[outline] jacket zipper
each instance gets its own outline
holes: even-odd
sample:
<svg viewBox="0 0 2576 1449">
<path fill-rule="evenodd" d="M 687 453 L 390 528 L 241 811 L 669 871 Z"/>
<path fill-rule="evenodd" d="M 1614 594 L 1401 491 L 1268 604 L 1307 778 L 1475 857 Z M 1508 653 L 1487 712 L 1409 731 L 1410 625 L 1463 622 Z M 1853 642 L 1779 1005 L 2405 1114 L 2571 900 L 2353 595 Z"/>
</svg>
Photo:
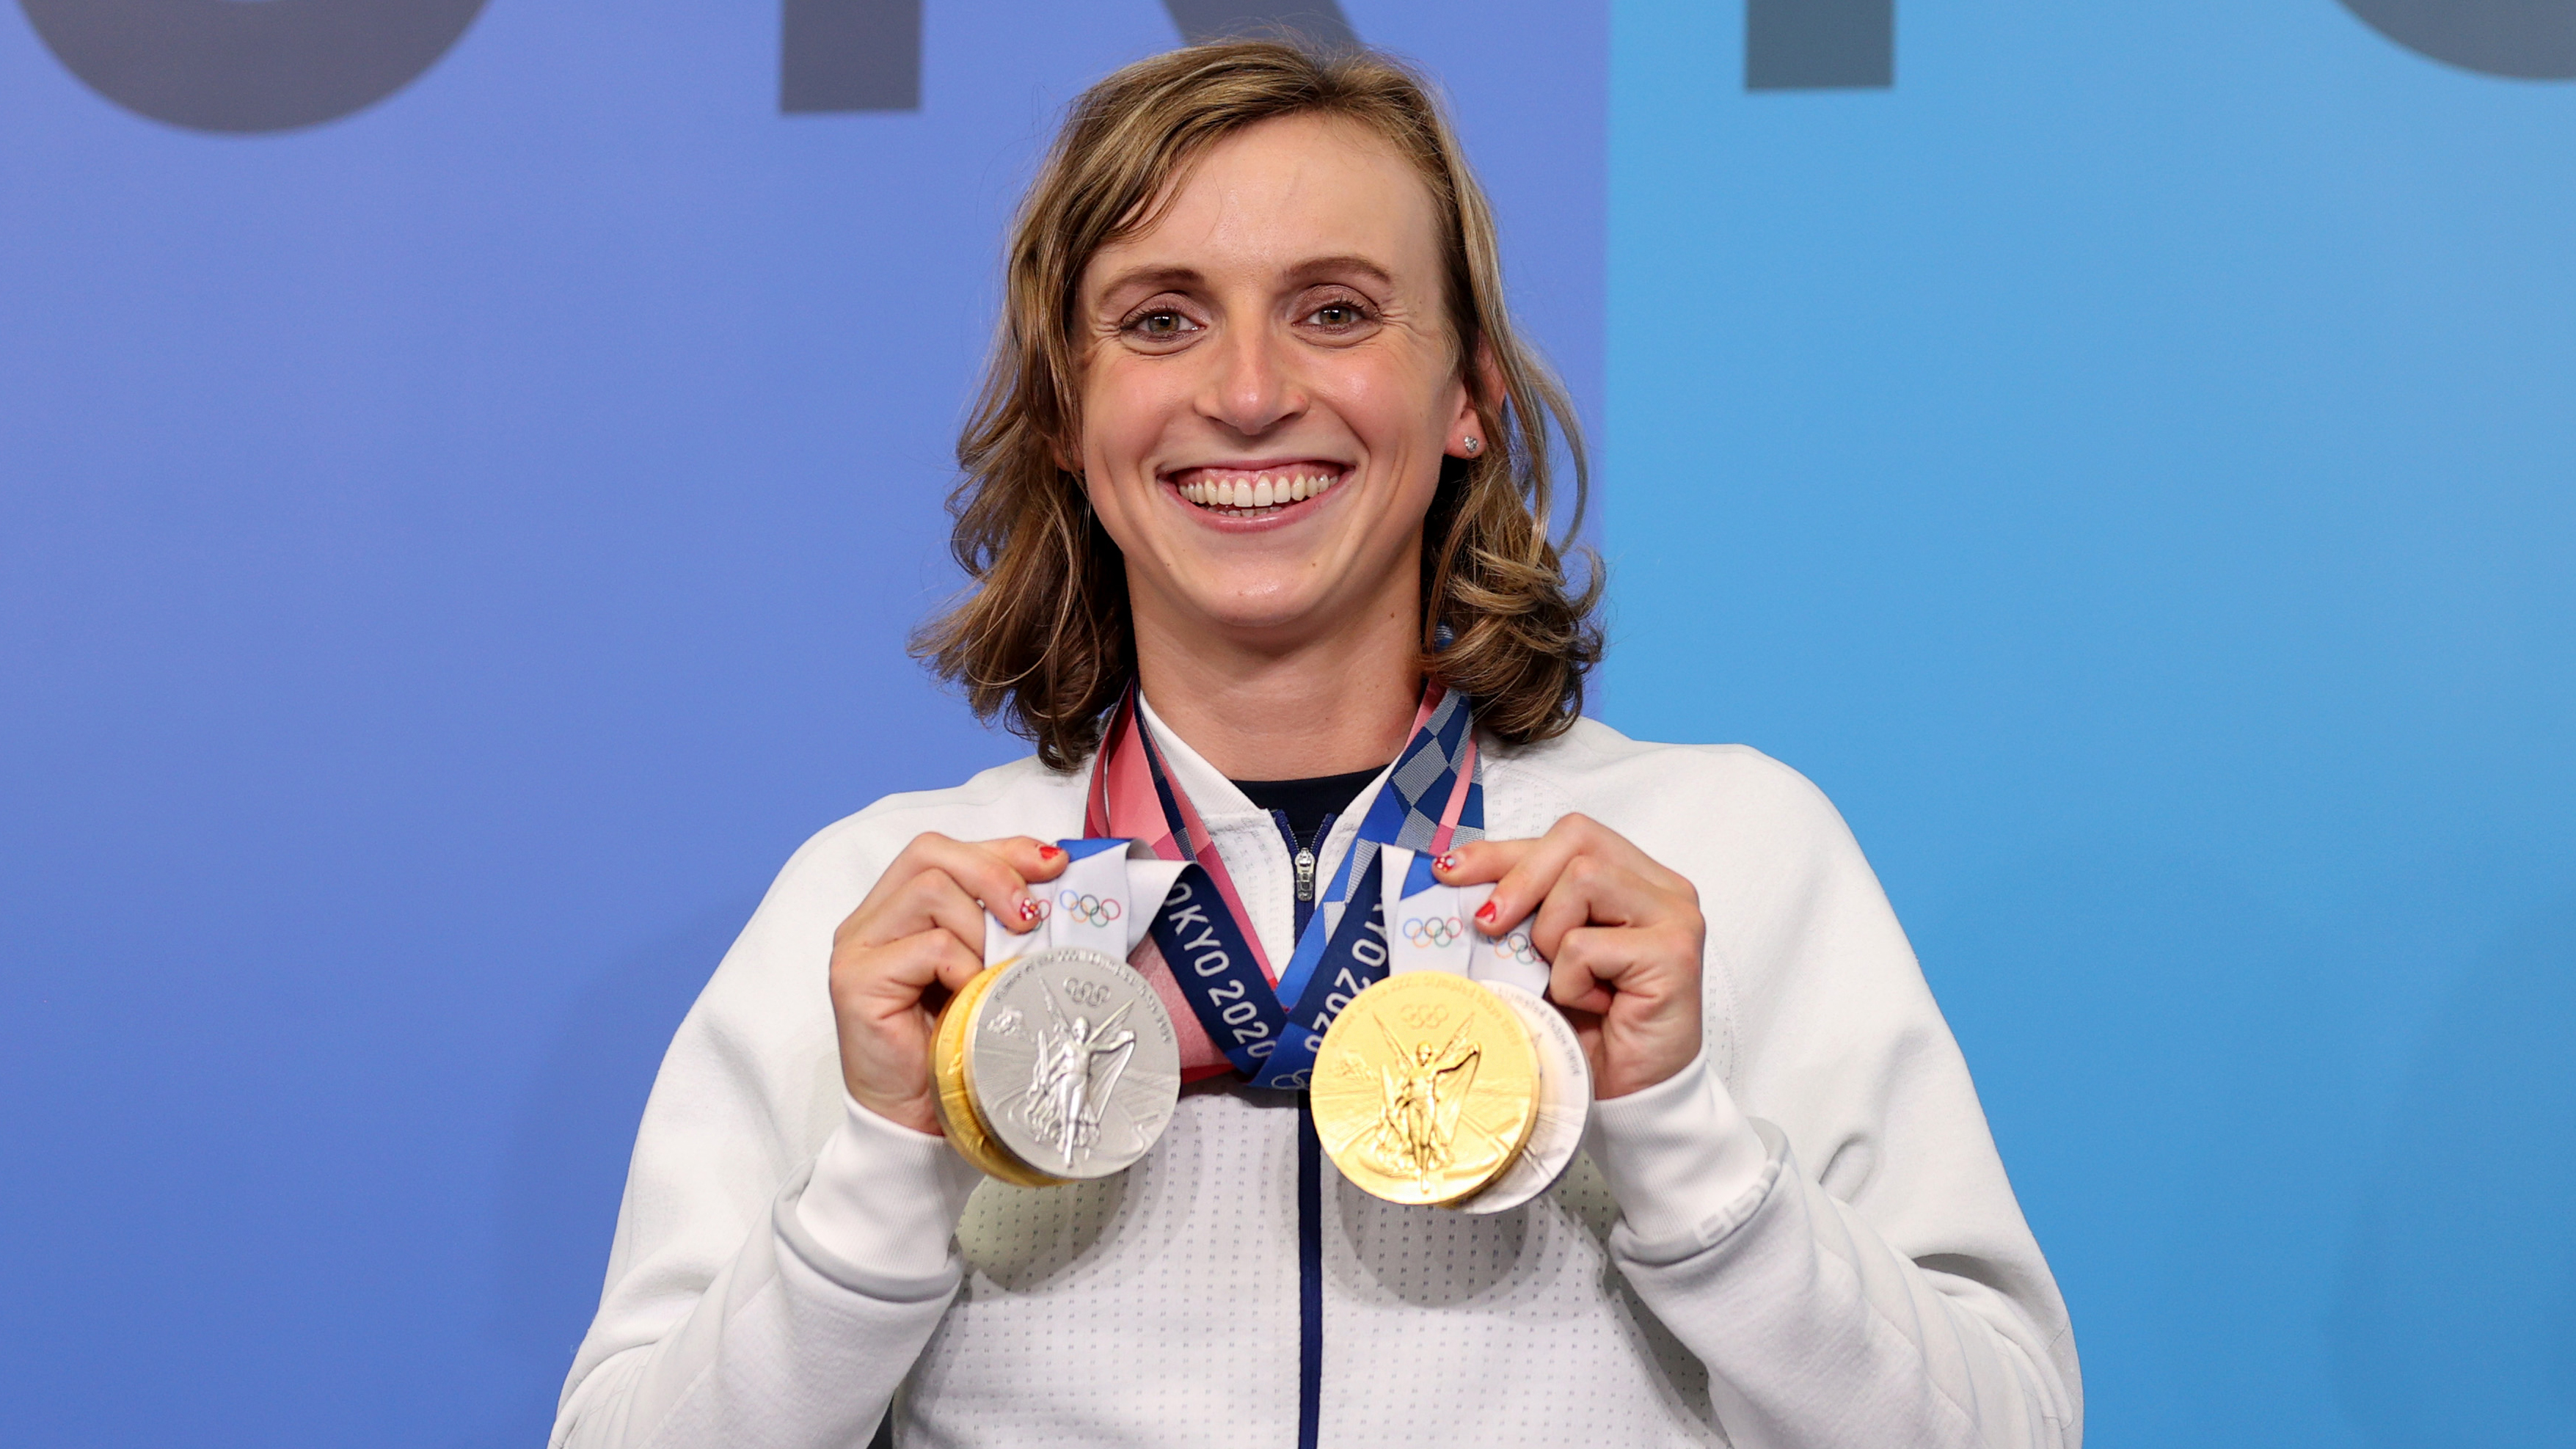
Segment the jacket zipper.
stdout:
<svg viewBox="0 0 2576 1449">
<path fill-rule="evenodd" d="M 1315 906 L 1317 863 L 1316 849 L 1328 835 L 1338 818 L 1338 814 L 1326 815 L 1314 831 L 1311 841 L 1301 841 L 1291 826 L 1284 811 L 1275 809 L 1270 812 L 1290 853 L 1295 875 L 1295 934 L 1301 938 Z"/>
<path fill-rule="evenodd" d="M 1301 1093 L 1298 1100 L 1297 1227 L 1299 1268 L 1298 1449 L 1318 1449 L 1320 1431 L 1322 1331 L 1321 1154 L 1308 1099 Z M 1314 848 L 1327 837 L 1338 816 L 1326 815 L 1309 842 L 1299 841 L 1282 810 L 1271 811 L 1289 849 L 1295 871 L 1295 936 L 1302 937 L 1314 910 L 1316 859 Z"/>
</svg>

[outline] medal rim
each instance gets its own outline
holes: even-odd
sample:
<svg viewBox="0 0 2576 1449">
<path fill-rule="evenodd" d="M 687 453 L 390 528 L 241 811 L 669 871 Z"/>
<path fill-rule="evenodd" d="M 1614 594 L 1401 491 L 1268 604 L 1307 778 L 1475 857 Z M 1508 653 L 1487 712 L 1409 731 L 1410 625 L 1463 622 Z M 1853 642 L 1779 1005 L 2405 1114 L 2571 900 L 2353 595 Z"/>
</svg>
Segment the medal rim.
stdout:
<svg viewBox="0 0 2576 1449">
<path fill-rule="evenodd" d="M 1570 1023 L 1543 997 L 1510 981 L 1482 981 L 1478 983 L 1517 1010 L 1540 1058 L 1539 1103 L 1529 1135 L 1511 1163 L 1479 1192 L 1448 1204 L 1459 1211 L 1478 1216 L 1509 1211 L 1535 1200 L 1561 1181 L 1580 1152 L 1592 1102 L 1592 1071 Z M 1570 1111 L 1577 1127 L 1558 1160 L 1524 1190 L 1509 1185 L 1509 1179 L 1524 1167 L 1540 1168 L 1545 1164 L 1531 1154 L 1538 1143 L 1539 1127 L 1552 1101 L 1571 1103 Z M 1572 1072 L 1563 1074 L 1551 1073 L 1548 1052 L 1538 1044 L 1543 1034 L 1571 1053 Z M 1529 1028 L 1529 1016 L 1542 1012 L 1558 1029 Z"/>
<path fill-rule="evenodd" d="M 994 1179 L 1013 1185 L 1030 1188 L 1061 1185 L 1069 1181 L 1043 1172 L 1015 1156 L 992 1134 L 975 1095 L 969 1054 L 964 1050 L 985 997 L 1002 973 L 1021 957 L 984 969 L 954 996 L 939 1018 L 933 1041 L 934 1109 L 953 1148 L 972 1165 Z"/>
</svg>

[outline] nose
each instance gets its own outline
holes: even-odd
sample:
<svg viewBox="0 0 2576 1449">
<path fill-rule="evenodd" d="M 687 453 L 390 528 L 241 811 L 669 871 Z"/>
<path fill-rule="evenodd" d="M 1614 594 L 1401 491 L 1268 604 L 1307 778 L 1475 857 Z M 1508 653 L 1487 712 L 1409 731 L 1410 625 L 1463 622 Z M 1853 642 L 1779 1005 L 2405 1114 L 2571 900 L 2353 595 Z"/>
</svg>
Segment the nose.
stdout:
<svg viewBox="0 0 2576 1449">
<path fill-rule="evenodd" d="M 1234 329 L 1217 350 L 1200 404 L 1200 412 L 1246 439 L 1262 437 L 1305 412 L 1308 403 L 1304 387 L 1296 377 L 1290 342 L 1268 327 Z"/>
</svg>

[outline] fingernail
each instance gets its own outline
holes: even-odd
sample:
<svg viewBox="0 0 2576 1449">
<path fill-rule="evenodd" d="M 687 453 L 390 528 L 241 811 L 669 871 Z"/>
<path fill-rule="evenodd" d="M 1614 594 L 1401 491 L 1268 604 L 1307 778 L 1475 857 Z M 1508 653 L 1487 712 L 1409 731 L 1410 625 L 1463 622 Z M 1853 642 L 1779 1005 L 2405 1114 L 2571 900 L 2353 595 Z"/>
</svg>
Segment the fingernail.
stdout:
<svg viewBox="0 0 2576 1449">
<path fill-rule="evenodd" d="M 1434 870 L 1441 873 L 1452 873 L 1458 868 L 1458 859 L 1454 852 L 1440 854 L 1432 863 Z"/>
<path fill-rule="evenodd" d="M 1067 853 L 1057 846 L 1042 844 L 1040 850 L 1042 858 L 1051 861 L 1063 856 Z"/>
<path fill-rule="evenodd" d="M 1017 908 L 1017 913 L 1023 924 L 1033 924 L 1039 917 L 1041 908 L 1034 899 L 1023 898 Z"/>
<path fill-rule="evenodd" d="M 1489 900 L 1475 911 L 1475 919 L 1490 924 L 1497 920 L 1497 913 L 1494 904 Z"/>
</svg>

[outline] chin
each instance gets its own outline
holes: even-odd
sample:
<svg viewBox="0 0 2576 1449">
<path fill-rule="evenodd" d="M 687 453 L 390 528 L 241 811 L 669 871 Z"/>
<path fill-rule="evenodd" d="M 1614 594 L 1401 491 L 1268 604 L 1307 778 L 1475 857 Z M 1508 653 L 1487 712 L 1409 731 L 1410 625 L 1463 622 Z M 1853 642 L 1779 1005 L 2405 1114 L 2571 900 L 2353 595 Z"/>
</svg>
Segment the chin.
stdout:
<svg viewBox="0 0 2576 1449">
<path fill-rule="evenodd" d="M 1193 601 L 1202 617 L 1213 627 L 1231 633 L 1254 634 L 1304 633 L 1328 623 L 1332 612 L 1323 596 L 1299 591 L 1260 589 L 1228 593 L 1219 597 L 1203 597 Z"/>
</svg>

